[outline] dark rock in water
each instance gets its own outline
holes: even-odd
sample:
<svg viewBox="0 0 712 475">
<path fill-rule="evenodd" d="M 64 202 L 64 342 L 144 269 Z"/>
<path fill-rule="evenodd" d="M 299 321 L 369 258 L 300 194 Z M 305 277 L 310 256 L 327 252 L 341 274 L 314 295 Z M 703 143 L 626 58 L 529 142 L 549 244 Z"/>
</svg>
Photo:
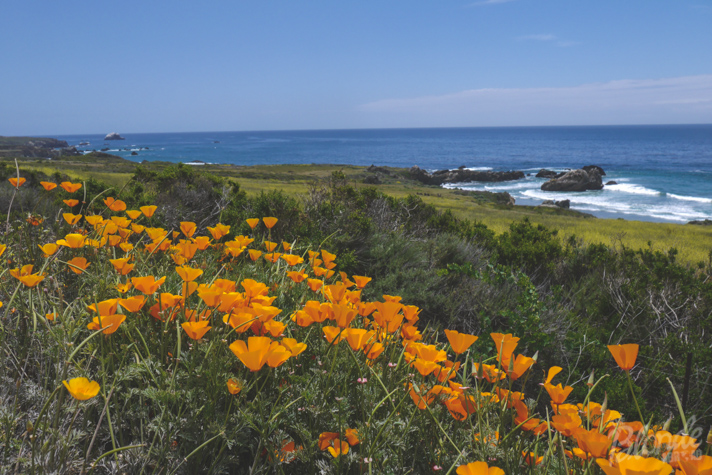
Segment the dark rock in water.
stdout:
<svg viewBox="0 0 712 475">
<path fill-rule="evenodd" d="M 132 151 L 131 154 L 131 156 L 138 156 L 138 153 L 134 151 Z"/>
<path fill-rule="evenodd" d="M 432 185 L 440 185 L 444 183 L 488 182 L 496 182 L 516 180 L 524 178 L 525 174 L 521 171 L 509 171 L 497 172 L 489 170 L 487 171 L 479 171 L 463 169 L 451 170 L 440 170 L 431 174 L 417 166 L 413 166 L 409 171 L 410 177 L 411 178 L 425 184 Z"/>
<path fill-rule="evenodd" d="M 708 219 L 704 219 L 706 220 L 701 220 L 691 221 L 686 224 L 695 225 L 708 226 L 712 226 L 712 220 Z"/>
<path fill-rule="evenodd" d="M 603 188 L 601 176 L 595 168 L 588 171 L 581 169 L 566 172 L 562 177 L 552 179 L 542 184 L 541 189 L 544 191 L 574 191 L 578 192 L 592 190 L 599 190 Z"/>
<path fill-rule="evenodd" d="M 375 175 L 370 175 L 365 177 L 363 180 L 363 184 L 368 184 L 377 185 L 382 183 L 381 179 L 379 178 L 377 174 L 373 174 Z"/>
<path fill-rule="evenodd" d="M 458 167 L 458 170 L 464 170 L 466 167 L 464 165 L 460 165 L 462 166 Z"/>
<path fill-rule="evenodd" d="M 551 200 L 546 200 L 542 202 L 540 206 L 543 207 L 552 207 L 552 208 L 556 207 L 564 209 L 569 209 L 570 207 L 570 200 L 566 199 L 566 200 L 557 201 Z"/>
<path fill-rule="evenodd" d="M 595 165 L 590 165 L 582 167 L 582 169 L 588 172 L 594 170 L 598 172 L 600 176 L 605 176 L 606 174 L 604 170 L 599 166 Z"/>
<path fill-rule="evenodd" d="M 121 137 L 118 133 L 114 132 L 107 134 L 104 139 L 105 140 L 125 140 L 125 138 Z"/>
<path fill-rule="evenodd" d="M 541 169 L 536 175 L 536 177 L 541 178 L 549 178 L 547 179 L 557 178 L 562 176 L 566 173 L 564 172 L 559 173 L 551 170 L 545 169 Z"/>
<path fill-rule="evenodd" d="M 104 147 L 106 148 L 102 148 L 101 151 L 104 152 L 110 150 L 110 148 L 108 147 Z"/>
<path fill-rule="evenodd" d="M 606 181 L 605 185 L 617 185 L 618 183 L 616 181 L 612 180 L 607 182 Z"/>
</svg>

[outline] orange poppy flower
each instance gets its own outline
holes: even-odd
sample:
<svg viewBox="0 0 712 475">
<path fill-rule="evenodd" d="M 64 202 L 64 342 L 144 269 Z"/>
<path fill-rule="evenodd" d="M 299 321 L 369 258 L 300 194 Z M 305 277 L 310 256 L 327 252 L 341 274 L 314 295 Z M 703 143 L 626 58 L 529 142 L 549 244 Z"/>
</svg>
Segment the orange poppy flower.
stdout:
<svg viewBox="0 0 712 475">
<path fill-rule="evenodd" d="M 49 243 L 41 246 L 39 244 L 38 246 L 42 251 L 44 255 L 45 259 L 53 255 L 58 251 L 59 247 L 54 243 Z"/>
<path fill-rule="evenodd" d="M 607 457 L 609 448 L 612 442 L 610 438 L 596 430 L 586 430 L 582 428 L 575 431 L 573 434 L 581 450 L 590 456 L 603 458 Z"/>
<path fill-rule="evenodd" d="M 71 213 L 63 213 L 63 217 L 67 223 L 71 226 L 75 226 L 82 217 L 81 213 L 76 215 Z"/>
<path fill-rule="evenodd" d="M 119 299 L 109 299 L 87 306 L 87 309 L 99 314 L 99 316 L 108 316 L 116 313 L 119 303 Z"/>
<path fill-rule="evenodd" d="M 149 205 L 151 206 L 142 206 L 139 208 L 144 215 L 148 218 L 151 218 L 154 214 L 157 209 L 157 206 L 153 205 Z"/>
<path fill-rule="evenodd" d="M 93 321 L 87 325 L 87 328 L 94 331 L 103 329 L 102 333 L 108 335 L 113 333 L 118 330 L 119 327 L 126 317 L 125 315 L 117 314 L 112 315 L 95 317 L 94 317 Z"/>
<path fill-rule="evenodd" d="M 151 275 L 143 277 L 134 277 L 130 279 L 134 287 L 146 295 L 150 295 L 156 292 L 161 285 L 165 282 L 166 278 L 165 276 L 157 280 Z"/>
<path fill-rule="evenodd" d="M 364 347 L 364 352 L 367 358 L 371 360 L 375 360 L 379 356 L 382 354 L 385 348 L 383 344 L 379 342 L 375 342 Z"/>
<path fill-rule="evenodd" d="M 87 378 L 82 377 L 70 379 L 69 381 L 63 381 L 64 386 L 66 387 L 72 397 L 78 400 L 87 400 L 93 398 L 99 393 L 100 385 L 95 381 L 89 381 Z"/>
<path fill-rule="evenodd" d="M 8 180 L 14 188 L 18 188 L 23 185 L 26 181 L 26 177 L 20 177 L 19 179 L 15 177 L 16 178 L 9 178 Z"/>
<path fill-rule="evenodd" d="M 273 252 L 276 248 L 278 245 L 277 243 L 269 241 L 264 241 L 263 244 L 267 252 Z"/>
<path fill-rule="evenodd" d="M 361 276 L 357 276 L 355 275 L 351 277 L 355 280 L 356 285 L 359 289 L 363 289 L 372 279 L 371 277 Z"/>
<path fill-rule="evenodd" d="M 498 353 L 498 361 L 504 369 L 509 366 L 509 362 L 515 349 L 518 344 L 519 338 L 515 337 L 511 334 L 491 333 L 490 335 L 494 342 Z"/>
<path fill-rule="evenodd" d="M 185 266 L 175 267 L 176 271 L 184 282 L 189 282 L 193 281 L 199 277 L 203 274 L 203 270 L 195 268 L 192 268 L 188 266 L 184 265 Z"/>
<path fill-rule="evenodd" d="M 74 207 L 78 205 L 79 204 L 79 200 L 75 199 L 65 199 L 67 200 L 63 200 L 63 201 L 66 205 L 70 207 Z"/>
<path fill-rule="evenodd" d="M 276 253 L 267 253 L 263 254 L 264 259 L 274 264 L 278 261 L 280 256 L 281 256 L 281 253 L 280 253 L 274 252 Z"/>
<path fill-rule="evenodd" d="M 80 274 L 84 272 L 90 264 L 84 257 L 76 257 L 67 262 L 68 266 L 69 264 L 69 269 L 76 274 Z"/>
<path fill-rule="evenodd" d="M 291 243 L 290 243 L 283 241 L 282 244 L 283 250 L 288 252 L 289 251 L 290 251 L 292 247 Z"/>
<path fill-rule="evenodd" d="M 234 379 L 230 378 L 227 382 L 227 386 L 228 390 L 231 395 L 236 395 L 240 393 L 243 387 L 241 383 Z"/>
<path fill-rule="evenodd" d="M 252 261 L 256 261 L 262 254 L 262 252 L 258 250 L 253 249 L 249 249 L 248 252 L 249 256 Z"/>
<path fill-rule="evenodd" d="M 276 217 L 263 217 L 262 219 L 265 225 L 268 229 L 270 229 L 275 226 L 278 220 Z"/>
<path fill-rule="evenodd" d="M 218 223 L 213 227 L 206 227 L 216 241 L 220 239 L 225 235 L 229 234 L 231 226 L 222 224 Z"/>
<path fill-rule="evenodd" d="M 134 296 L 124 299 L 119 299 L 119 305 L 129 312 L 134 313 L 138 312 L 142 309 L 146 302 L 146 296 Z"/>
<path fill-rule="evenodd" d="M 194 340 L 200 340 L 212 327 L 208 326 L 209 322 L 208 320 L 203 320 L 205 321 L 186 322 L 181 325 L 184 330 L 189 337 Z"/>
<path fill-rule="evenodd" d="M 181 232 L 187 237 L 190 238 L 192 237 L 196 230 L 196 223 L 192 222 L 181 222 L 180 225 Z"/>
<path fill-rule="evenodd" d="M 296 271 L 289 271 L 285 274 L 294 282 L 299 283 L 303 281 L 307 278 L 308 278 L 308 275 L 304 273 Z"/>
<path fill-rule="evenodd" d="M 304 351 L 305 351 L 307 347 L 306 343 L 297 342 L 297 340 L 293 338 L 282 338 L 281 343 L 286 348 L 291 352 L 292 356 L 296 357 Z"/>
<path fill-rule="evenodd" d="M 50 182 L 41 181 L 40 183 L 43 188 L 47 191 L 50 191 L 57 187 L 57 184 Z"/>
<path fill-rule="evenodd" d="M 76 184 L 67 181 L 60 183 L 60 185 L 59 186 L 69 193 L 73 193 L 77 191 L 82 187 L 82 183 L 76 183 Z"/>
<path fill-rule="evenodd" d="M 625 344 L 623 345 L 608 345 L 608 348 L 620 368 L 625 371 L 628 371 L 634 367 L 637 357 L 639 349 L 639 344 Z"/>
<path fill-rule="evenodd" d="M 457 331 L 447 329 L 444 331 L 453 350 L 456 354 L 460 354 L 466 351 L 478 338 L 477 336 L 457 332 Z"/>
<path fill-rule="evenodd" d="M 116 199 L 112 197 L 108 197 L 103 200 L 104 204 L 112 211 L 119 212 L 117 211 L 122 211 L 126 210 L 126 204 L 124 201 Z"/>
<path fill-rule="evenodd" d="M 85 235 L 73 233 L 65 235 L 64 239 L 60 239 L 56 241 L 57 245 L 68 247 L 74 249 L 80 248 L 84 246 L 85 242 Z"/>
<path fill-rule="evenodd" d="M 248 218 L 250 219 L 246 219 L 247 224 L 249 225 L 251 229 L 254 229 L 259 223 L 259 218 Z"/>
<path fill-rule="evenodd" d="M 270 348 L 272 341 L 269 337 L 255 336 L 257 337 L 249 337 L 247 344 L 241 340 L 237 340 L 230 345 L 229 349 L 239 358 L 241 362 L 253 372 L 258 371 L 266 364 L 270 353 Z M 282 347 L 288 354 L 288 350 Z"/>
<path fill-rule="evenodd" d="M 553 404 L 558 405 L 563 404 L 568 396 L 574 389 L 570 386 L 562 387 L 561 383 L 556 386 L 546 383 L 544 387 L 550 396 Z"/>
<path fill-rule="evenodd" d="M 341 455 L 346 455 L 349 451 L 349 445 L 346 441 L 342 441 L 339 439 L 334 439 L 334 445 L 328 447 L 327 449 L 330 454 L 335 458 L 339 457 Z"/>
<path fill-rule="evenodd" d="M 543 456 L 536 456 L 536 454 L 532 452 L 526 453 L 528 452 L 522 452 L 522 455 L 524 459 L 525 464 L 528 466 L 535 466 L 541 464 L 543 460 Z"/>
<path fill-rule="evenodd" d="M 466 465 L 461 465 L 457 467 L 456 474 L 459 475 L 505 475 L 505 473 L 502 469 L 495 467 L 489 467 L 486 462 L 473 462 Z"/>
<path fill-rule="evenodd" d="M 130 258 L 122 258 L 118 259 L 108 259 L 116 271 L 121 275 L 126 275 L 133 270 L 135 264 L 129 263 Z"/>
<path fill-rule="evenodd" d="M 304 262 L 304 260 L 302 257 L 292 254 L 284 254 L 280 257 L 290 266 L 294 266 L 300 264 Z"/>
</svg>

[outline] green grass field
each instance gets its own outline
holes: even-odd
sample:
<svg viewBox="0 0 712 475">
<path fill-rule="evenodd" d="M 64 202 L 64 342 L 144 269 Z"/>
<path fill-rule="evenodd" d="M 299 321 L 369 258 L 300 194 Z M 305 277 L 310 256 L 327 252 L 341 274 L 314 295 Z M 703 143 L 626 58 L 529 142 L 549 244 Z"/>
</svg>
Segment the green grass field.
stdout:
<svg viewBox="0 0 712 475">
<path fill-rule="evenodd" d="M 599 219 L 587 217 L 583 214 L 566 210 L 525 206 L 510 206 L 486 203 L 448 189 L 424 185 L 399 176 L 404 170 L 390 169 L 390 175 L 381 175 L 382 183 L 377 185 L 365 185 L 362 180 L 370 174 L 365 167 L 334 165 L 263 165 L 259 166 L 203 165 L 200 170 L 235 179 L 243 190 L 252 196 L 263 191 L 280 190 L 296 196 L 309 194 L 309 189 L 327 179 L 336 171 L 341 171 L 356 187 L 375 186 L 382 192 L 395 197 L 403 197 L 414 194 L 441 210 L 449 209 L 458 217 L 482 222 L 497 233 L 505 232 L 511 223 L 527 218 L 534 223 L 557 229 L 563 239 L 573 235 L 587 243 L 600 243 L 637 249 L 647 248 L 651 242 L 653 249 L 665 251 L 673 247 L 679 251 L 679 258 L 693 264 L 709 261 L 712 250 L 712 227 L 613 219 Z M 120 189 L 131 177 L 138 164 L 127 160 L 78 157 L 70 157 L 57 161 L 22 159 L 21 167 L 49 173 L 59 171 L 80 180 L 93 178 Z M 171 165 L 162 161 L 141 165 L 153 171 Z"/>
</svg>

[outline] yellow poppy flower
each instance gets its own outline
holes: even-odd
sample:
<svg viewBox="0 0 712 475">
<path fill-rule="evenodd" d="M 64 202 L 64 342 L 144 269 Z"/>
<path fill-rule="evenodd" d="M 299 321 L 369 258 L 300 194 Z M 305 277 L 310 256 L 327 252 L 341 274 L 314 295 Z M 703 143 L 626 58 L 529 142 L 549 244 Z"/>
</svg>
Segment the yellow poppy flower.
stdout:
<svg viewBox="0 0 712 475">
<path fill-rule="evenodd" d="M 90 381 L 84 377 L 70 379 L 69 381 L 63 381 L 64 386 L 66 387 L 72 397 L 78 400 L 87 400 L 96 396 L 100 389 L 100 385 L 95 381 Z"/>
</svg>

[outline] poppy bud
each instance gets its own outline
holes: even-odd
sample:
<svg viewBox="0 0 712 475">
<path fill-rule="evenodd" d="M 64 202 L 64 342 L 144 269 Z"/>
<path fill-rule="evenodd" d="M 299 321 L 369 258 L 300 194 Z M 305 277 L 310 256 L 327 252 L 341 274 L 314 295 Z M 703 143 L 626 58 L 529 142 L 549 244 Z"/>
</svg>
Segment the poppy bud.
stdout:
<svg viewBox="0 0 712 475">
<path fill-rule="evenodd" d="M 662 430 L 668 432 L 672 421 L 672 417 L 669 417 L 664 424 Z"/>
<path fill-rule="evenodd" d="M 712 446 L 712 426 L 709 431 L 707 436 L 706 443 L 711 446 Z"/>
<path fill-rule="evenodd" d="M 601 412 L 602 416 L 604 416 L 606 412 L 608 403 L 607 397 L 607 393 L 604 393 L 604 400 L 601 407 Z"/>
<path fill-rule="evenodd" d="M 594 384 L 594 371 L 592 371 L 587 382 L 587 386 L 590 387 L 592 387 Z"/>
</svg>

